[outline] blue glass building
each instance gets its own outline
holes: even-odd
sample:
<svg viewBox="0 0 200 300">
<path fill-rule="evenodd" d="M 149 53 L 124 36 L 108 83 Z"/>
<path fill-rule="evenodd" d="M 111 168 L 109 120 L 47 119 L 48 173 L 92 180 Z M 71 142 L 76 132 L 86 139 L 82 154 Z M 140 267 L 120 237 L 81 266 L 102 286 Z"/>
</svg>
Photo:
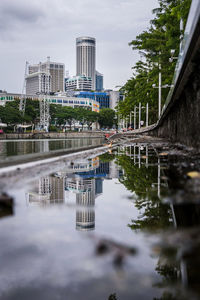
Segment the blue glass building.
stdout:
<svg viewBox="0 0 200 300">
<path fill-rule="evenodd" d="M 93 100 L 96 100 L 100 105 L 100 109 L 105 108 L 109 108 L 110 106 L 110 97 L 109 93 L 105 92 L 92 92 L 80 91 L 75 94 L 76 97 L 83 98 L 89 98 Z"/>
<path fill-rule="evenodd" d="M 103 91 L 103 75 L 97 71 L 96 72 L 95 76 L 96 82 L 96 91 L 99 91 L 97 92 L 102 91 Z"/>
</svg>

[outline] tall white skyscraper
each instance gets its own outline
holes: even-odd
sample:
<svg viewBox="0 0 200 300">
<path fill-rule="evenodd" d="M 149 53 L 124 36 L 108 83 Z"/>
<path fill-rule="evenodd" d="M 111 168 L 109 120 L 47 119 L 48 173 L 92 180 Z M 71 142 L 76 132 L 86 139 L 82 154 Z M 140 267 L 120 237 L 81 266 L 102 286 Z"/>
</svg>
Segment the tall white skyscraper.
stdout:
<svg viewBox="0 0 200 300">
<path fill-rule="evenodd" d="M 76 75 L 78 76 L 82 75 L 83 76 L 90 77 L 92 80 L 92 89 L 95 90 L 96 88 L 95 67 L 96 69 L 96 42 L 95 38 L 87 37 L 80 37 L 76 39 Z"/>
</svg>

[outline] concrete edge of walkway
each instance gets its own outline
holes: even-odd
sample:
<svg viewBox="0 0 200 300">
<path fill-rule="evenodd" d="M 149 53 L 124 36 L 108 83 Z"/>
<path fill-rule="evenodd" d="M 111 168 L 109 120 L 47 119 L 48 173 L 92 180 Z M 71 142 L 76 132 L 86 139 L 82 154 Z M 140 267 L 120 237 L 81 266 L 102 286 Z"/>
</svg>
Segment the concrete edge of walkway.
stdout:
<svg viewBox="0 0 200 300">
<path fill-rule="evenodd" d="M 84 158 L 82 159 L 88 158 L 86 157 L 91 158 L 104 153 L 108 151 L 109 149 L 108 145 L 104 145 L 106 146 L 97 146 L 85 149 L 77 149 L 80 151 L 75 151 L 61 155 L 57 156 L 52 156 L 48 158 L 44 158 L 39 160 L 26 162 L 22 162 L 18 164 L 7 166 L 0 168 L 0 178 L 7 176 L 19 174 L 21 171 L 26 170 L 30 170 L 38 166 L 39 166 L 41 170 L 41 166 L 46 168 L 46 170 L 52 169 L 54 163 L 58 162 L 62 162 L 69 159 L 70 160 L 79 159 Z M 116 144 L 112 146 L 112 149 L 114 149 L 119 145 L 117 144 Z"/>
<path fill-rule="evenodd" d="M 124 137 L 128 136 L 126 137 L 131 137 L 135 135 L 146 133 L 153 130 L 157 127 L 157 123 L 153 124 L 147 127 L 145 127 L 138 129 L 133 130 L 125 132 L 116 133 L 110 136 L 108 140 L 111 140 L 109 141 L 119 138 Z"/>
</svg>

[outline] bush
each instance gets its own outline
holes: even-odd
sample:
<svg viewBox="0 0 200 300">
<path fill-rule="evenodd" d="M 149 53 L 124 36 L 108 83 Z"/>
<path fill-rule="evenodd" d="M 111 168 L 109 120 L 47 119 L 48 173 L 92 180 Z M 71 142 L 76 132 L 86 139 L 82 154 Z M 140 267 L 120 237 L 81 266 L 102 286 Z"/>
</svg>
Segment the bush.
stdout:
<svg viewBox="0 0 200 300">
<path fill-rule="evenodd" d="M 60 129 L 53 125 L 50 125 L 49 130 L 49 132 L 59 132 L 60 130 Z"/>
</svg>

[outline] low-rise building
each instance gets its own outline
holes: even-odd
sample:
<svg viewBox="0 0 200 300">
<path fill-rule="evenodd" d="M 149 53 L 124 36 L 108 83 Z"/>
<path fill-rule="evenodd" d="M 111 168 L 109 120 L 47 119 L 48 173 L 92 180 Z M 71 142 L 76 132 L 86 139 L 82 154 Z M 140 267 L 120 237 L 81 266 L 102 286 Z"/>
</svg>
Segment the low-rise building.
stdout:
<svg viewBox="0 0 200 300">
<path fill-rule="evenodd" d="M 92 92 L 80 91 L 75 93 L 75 96 L 79 98 L 88 98 L 92 100 L 94 100 L 99 103 L 100 107 L 100 109 L 103 108 L 109 108 L 110 106 L 110 98 L 109 93 L 103 92 Z"/>
<path fill-rule="evenodd" d="M 92 89 L 92 78 L 81 75 L 79 76 L 75 76 L 71 78 L 67 78 L 65 81 L 65 91 L 74 91 L 78 90 L 83 91 L 91 91 Z"/>
<path fill-rule="evenodd" d="M 96 101 L 92 99 L 88 98 L 74 97 L 70 97 L 60 94 L 62 95 L 45 95 L 46 98 L 49 103 L 54 104 L 58 104 L 63 106 L 78 107 L 84 107 L 92 110 L 93 111 L 99 112 L 100 106 L 100 104 Z M 0 105 L 1 105 L 5 106 L 6 102 L 15 101 L 15 100 L 19 100 L 21 96 L 21 94 L 17 94 L 11 93 L 3 92 L 1 93 L 0 94 Z M 26 98 L 29 99 L 38 101 L 40 96 L 36 95 L 26 95 Z"/>
</svg>

